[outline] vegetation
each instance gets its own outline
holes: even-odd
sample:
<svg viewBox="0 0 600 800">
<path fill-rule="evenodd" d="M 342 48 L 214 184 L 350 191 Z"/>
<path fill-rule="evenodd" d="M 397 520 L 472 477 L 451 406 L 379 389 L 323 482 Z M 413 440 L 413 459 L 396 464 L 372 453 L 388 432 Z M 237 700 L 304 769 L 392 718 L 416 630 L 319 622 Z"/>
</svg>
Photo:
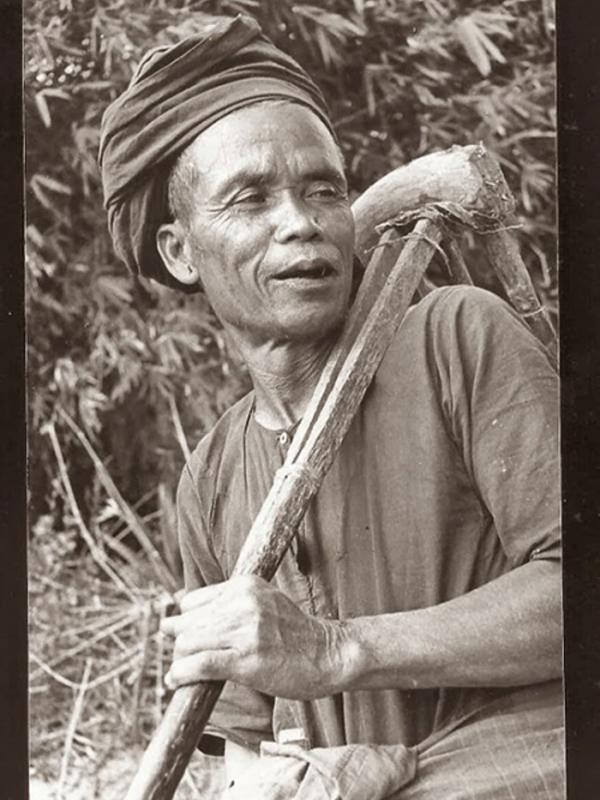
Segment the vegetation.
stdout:
<svg viewBox="0 0 600 800">
<path fill-rule="evenodd" d="M 32 758 L 45 777 L 67 785 L 70 764 L 95 757 L 98 766 L 107 752 L 128 740 L 145 741 L 163 702 L 158 689 L 164 657 L 154 624 L 182 578 L 174 537 L 174 489 L 186 452 L 247 387 L 247 378 L 202 296 L 189 298 L 128 276 L 113 254 L 106 227 L 96 159 L 101 115 L 108 103 L 124 89 L 142 52 L 157 43 L 175 40 L 195 30 L 207 13 L 256 15 L 268 35 L 301 62 L 324 90 L 345 152 L 352 192 L 359 192 L 392 167 L 430 151 L 481 140 L 498 157 L 518 201 L 519 234 L 524 257 L 547 304 L 554 309 L 556 294 L 554 195 L 554 116 L 553 9 L 551 0 L 325 0 L 312 3 L 269 0 L 29 0 L 25 8 L 27 157 L 27 292 L 29 340 L 31 582 L 32 592 Z M 480 261 L 476 243 L 472 242 L 471 261 Z"/>
</svg>

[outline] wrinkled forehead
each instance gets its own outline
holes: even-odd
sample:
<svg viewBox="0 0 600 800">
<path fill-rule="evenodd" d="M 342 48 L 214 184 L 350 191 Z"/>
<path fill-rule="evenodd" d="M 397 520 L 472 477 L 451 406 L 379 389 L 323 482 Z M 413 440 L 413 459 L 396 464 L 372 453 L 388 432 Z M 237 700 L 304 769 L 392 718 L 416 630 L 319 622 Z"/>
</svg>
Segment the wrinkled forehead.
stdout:
<svg viewBox="0 0 600 800">
<path fill-rule="evenodd" d="M 264 171 L 266 180 L 269 173 L 281 167 L 313 170 L 321 168 L 336 172 L 343 178 L 344 170 L 343 157 L 336 141 L 324 123 L 307 107 L 288 101 L 271 101 L 242 108 L 226 116 L 198 135 L 188 149 L 188 156 L 192 160 L 196 175 L 205 184 L 213 186 L 227 182 L 239 172 Z"/>
</svg>

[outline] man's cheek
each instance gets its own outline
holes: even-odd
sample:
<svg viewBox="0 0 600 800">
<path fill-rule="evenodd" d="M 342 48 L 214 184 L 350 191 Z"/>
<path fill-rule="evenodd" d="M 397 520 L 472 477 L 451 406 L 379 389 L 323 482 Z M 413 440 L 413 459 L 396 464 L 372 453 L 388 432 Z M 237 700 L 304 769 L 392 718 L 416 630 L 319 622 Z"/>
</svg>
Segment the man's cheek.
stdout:
<svg viewBox="0 0 600 800">
<path fill-rule="evenodd" d="M 339 249 L 346 255 L 353 255 L 355 242 L 355 226 L 353 214 L 349 207 L 342 207 L 332 217 L 330 223 L 330 231 Z"/>
</svg>

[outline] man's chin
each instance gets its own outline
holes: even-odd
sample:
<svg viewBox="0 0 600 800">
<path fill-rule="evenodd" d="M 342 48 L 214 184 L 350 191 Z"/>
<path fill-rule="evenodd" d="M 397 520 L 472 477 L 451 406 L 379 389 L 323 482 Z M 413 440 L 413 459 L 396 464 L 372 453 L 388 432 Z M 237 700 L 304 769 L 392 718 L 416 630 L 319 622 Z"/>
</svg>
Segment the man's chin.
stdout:
<svg viewBox="0 0 600 800">
<path fill-rule="evenodd" d="M 286 319 L 282 326 L 285 338 L 291 341 L 312 343 L 337 336 L 343 326 L 347 313 L 336 309 L 326 314 L 310 314 Z"/>
</svg>

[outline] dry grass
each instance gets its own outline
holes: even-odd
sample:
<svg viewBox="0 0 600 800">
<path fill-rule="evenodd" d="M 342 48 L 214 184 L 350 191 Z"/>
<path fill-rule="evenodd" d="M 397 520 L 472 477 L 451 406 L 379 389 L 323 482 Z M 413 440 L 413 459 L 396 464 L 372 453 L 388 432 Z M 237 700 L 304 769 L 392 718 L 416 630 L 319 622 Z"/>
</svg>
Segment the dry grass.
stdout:
<svg viewBox="0 0 600 800">
<path fill-rule="evenodd" d="M 172 592 L 177 584 L 152 542 L 151 529 L 125 503 L 87 440 L 82 442 L 94 464 L 97 477 L 105 492 L 104 503 L 110 500 L 119 511 L 120 533 L 96 520 L 91 526 L 84 520 L 78 507 L 56 429 L 51 425 L 47 428 L 57 460 L 60 493 L 65 505 L 66 530 L 54 530 L 51 516 L 39 518 L 32 531 L 29 555 L 30 603 L 30 727 L 32 779 L 32 800 L 78 798 L 110 800 L 123 797 L 144 748 L 162 716 L 166 702 L 163 680 L 170 658 L 170 646 L 158 630 L 161 617 L 175 606 Z M 197 755 L 176 796 L 181 800 L 193 797 L 213 798 L 221 780 L 220 761 Z M 125 545 L 124 534 L 133 535 L 134 546 Z"/>
<path fill-rule="evenodd" d="M 143 562 L 136 576 L 121 564 L 114 565 L 132 588 L 129 594 L 107 580 L 88 551 L 70 552 L 76 536 L 38 528 L 30 552 L 30 713 L 32 784 L 32 799 L 84 798 L 121 798 L 134 773 L 144 747 L 162 715 L 166 699 L 162 682 L 169 658 L 169 647 L 156 628 L 170 601 L 170 596 L 148 578 Z M 198 755 L 176 798 L 213 797 L 208 782 L 218 780 L 218 762 Z M 191 787 L 206 786 L 201 794 Z"/>
</svg>

